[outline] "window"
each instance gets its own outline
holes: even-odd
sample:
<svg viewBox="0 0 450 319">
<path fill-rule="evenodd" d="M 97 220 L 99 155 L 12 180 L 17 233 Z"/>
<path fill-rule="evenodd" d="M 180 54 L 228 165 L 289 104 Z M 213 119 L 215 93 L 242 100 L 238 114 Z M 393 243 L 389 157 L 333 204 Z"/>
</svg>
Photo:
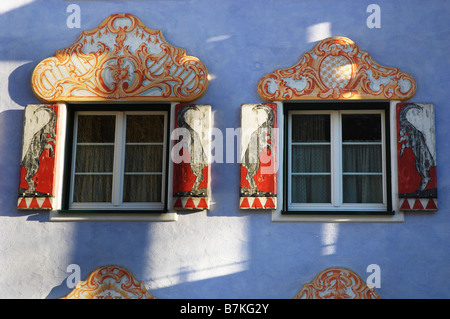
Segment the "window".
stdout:
<svg viewBox="0 0 450 319">
<path fill-rule="evenodd" d="M 328 213 L 386 213 L 391 211 L 389 174 L 390 170 L 388 139 L 388 127 L 386 117 L 390 115 L 386 108 L 378 105 L 375 109 L 359 108 L 346 104 L 348 109 L 339 104 L 335 105 L 331 104 L 321 108 L 308 109 L 296 107 L 289 109 L 287 113 L 287 144 L 285 150 L 285 156 L 287 164 L 285 168 L 285 211 L 297 213 L 303 212 L 316 213 L 323 212 Z"/>
<path fill-rule="evenodd" d="M 70 210 L 132 210 L 161 211 L 167 208 L 167 193 L 168 119 L 168 110 L 133 110 L 123 107 L 113 111 L 91 110 L 87 111 L 85 107 L 75 107 L 71 114 L 73 126 L 70 130 L 72 134 L 71 138 L 72 144 L 66 175 L 70 175 L 70 184 L 66 189 L 66 207 Z"/>
</svg>

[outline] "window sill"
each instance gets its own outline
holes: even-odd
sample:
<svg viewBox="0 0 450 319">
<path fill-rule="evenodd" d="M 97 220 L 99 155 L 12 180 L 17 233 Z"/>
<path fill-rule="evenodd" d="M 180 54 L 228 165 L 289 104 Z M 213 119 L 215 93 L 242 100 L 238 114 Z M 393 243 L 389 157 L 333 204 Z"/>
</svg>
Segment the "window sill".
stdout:
<svg viewBox="0 0 450 319">
<path fill-rule="evenodd" d="M 111 222 L 120 221 L 118 222 L 131 221 L 156 222 L 161 222 L 176 221 L 178 217 L 177 213 L 172 211 L 170 212 L 143 212 L 129 211 L 115 212 L 107 211 L 103 212 L 95 211 L 77 211 L 61 210 L 59 211 L 51 211 L 49 217 L 52 222 L 64 222 L 95 221 L 107 221 Z"/>
<path fill-rule="evenodd" d="M 323 212 L 318 213 L 310 212 L 290 212 L 287 214 L 281 210 L 277 210 L 272 212 L 272 221 L 275 222 L 334 222 L 332 223 L 341 222 L 384 222 L 382 223 L 391 222 L 404 222 L 404 216 L 402 212 L 396 212 L 393 214 L 379 214 L 375 213 L 371 214 L 358 214 L 355 212 L 348 213 L 344 212 L 338 213 L 332 213 L 328 214 Z"/>
</svg>

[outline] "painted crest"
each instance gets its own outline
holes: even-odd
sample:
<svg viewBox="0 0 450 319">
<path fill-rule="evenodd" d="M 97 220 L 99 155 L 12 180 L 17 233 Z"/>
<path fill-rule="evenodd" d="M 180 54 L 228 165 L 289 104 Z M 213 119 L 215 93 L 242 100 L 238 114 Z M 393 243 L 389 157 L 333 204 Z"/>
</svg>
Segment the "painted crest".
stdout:
<svg viewBox="0 0 450 319">
<path fill-rule="evenodd" d="M 306 52 L 294 66 L 288 68 L 278 69 L 271 73 L 266 75 L 259 81 L 258 90 L 261 97 L 267 101 L 333 99 L 384 99 L 407 100 L 415 94 L 416 86 L 415 80 L 408 73 L 400 72 L 398 68 L 387 67 L 376 63 L 366 51 L 362 51 L 352 40 L 344 37 L 332 37 L 319 42 L 312 51 Z"/>
<path fill-rule="evenodd" d="M 198 59 L 191 56 L 187 56 L 185 50 L 173 46 L 166 42 L 161 32 L 147 28 L 138 18 L 129 14 L 114 14 L 107 18 L 94 30 L 82 32 L 78 40 L 68 48 L 56 51 L 56 56 L 45 59 L 36 66 L 32 76 L 32 88 L 36 95 L 44 101 L 99 101 L 103 100 L 156 101 L 192 101 L 203 95 L 207 88 L 208 83 L 206 66 Z"/>
<path fill-rule="evenodd" d="M 241 109 L 241 163 L 240 170 L 241 174 L 240 179 L 240 209 L 276 209 L 276 173 L 277 169 L 276 156 L 276 113 L 276 103 L 264 103 L 262 104 L 242 104 Z"/>
</svg>

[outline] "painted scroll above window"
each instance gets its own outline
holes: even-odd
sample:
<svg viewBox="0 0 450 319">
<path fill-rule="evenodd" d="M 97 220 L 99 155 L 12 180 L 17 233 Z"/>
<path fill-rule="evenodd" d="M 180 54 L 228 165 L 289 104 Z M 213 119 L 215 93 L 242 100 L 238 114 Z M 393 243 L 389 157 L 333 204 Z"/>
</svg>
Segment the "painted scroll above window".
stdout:
<svg viewBox="0 0 450 319">
<path fill-rule="evenodd" d="M 144 101 L 161 101 L 184 102 L 195 100 L 204 94 L 208 86 L 207 71 L 205 66 L 198 58 L 186 55 L 186 50 L 175 47 L 166 42 L 160 30 L 149 29 L 135 16 L 128 14 L 116 14 L 108 17 L 95 29 L 82 32 L 78 40 L 72 45 L 56 52 L 56 56 L 45 59 L 36 66 L 32 76 L 32 88 L 36 95 L 44 101 L 98 101 L 107 100 Z"/>
<path fill-rule="evenodd" d="M 350 39 L 343 37 L 332 37 L 319 42 L 312 51 L 306 52 L 294 66 L 282 69 L 277 69 L 273 72 L 264 76 L 259 82 L 258 91 L 261 97 L 268 101 L 298 100 L 345 99 L 376 99 L 405 100 L 410 98 L 415 94 L 416 88 L 415 80 L 408 73 L 400 72 L 398 68 L 387 67 L 379 64 L 372 59 L 368 52 L 360 50 L 358 46 Z"/>
</svg>

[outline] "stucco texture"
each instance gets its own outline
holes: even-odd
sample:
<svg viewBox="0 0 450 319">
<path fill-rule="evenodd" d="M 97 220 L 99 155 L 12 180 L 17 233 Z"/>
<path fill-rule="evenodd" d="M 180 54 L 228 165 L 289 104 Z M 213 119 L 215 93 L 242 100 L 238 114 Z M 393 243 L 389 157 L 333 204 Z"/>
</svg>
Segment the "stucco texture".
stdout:
<svg viewBox="0 0 450 319">
<path fill-rule="evenodd" d="M 364 279 L 368 277 L 367 266 L 377 263 L 381 271 L 381 287 L 376 290 L 382 298 L 450 298 L 450 257 L 450 181 L 449 152 L 450 114 L 448 107 L 450 32 L 450 3 L 446 1 L 394 0 L 376 1 L 381 10 L 381 28 L 368 28 L 366 21 L 370 14 L 365 9 L 375 1 L 287 0 L 218 0 L 78 1 L 81 11 L 81 28 L 68 28 L 66 21 L 70 14 L 66 10 L 70 2 L 59 0 L 2 0 L 0 6 L 0 184 L 0 298 L 59 298 L 69 294 L 67 267 L 72 264 L 80 265 L 82 281 L 97 267 L 114 264 L 126 267 L 158 298 L 292 298 L 304 284 L 325 268 L 336 266 L 352 269 Z M 439 211 L 431 213 L 406 213 L 403 223 L 272 223 L 270 212 L 239 210 L 239 165 L 235 163 L 213 163 L 211 170 L 211 209 L 207 212 L 180 213 L 176 222 L 49 222 L 49 213 L 23 213 L 16 209 L 22 139 L 23 110 L 26 105 L 40 102 L 31 90 L 30 79 L 34 67 L 43 59 L 54 55 L 56 50 L 67 47 L 76 41 L 81 31 L 95 28 L 108 16 L 117 13 L 135 14 L 147 27 L 161 30 L 167 41 L 197 57 L 207 66 L 210 77 L 209 90 L 195 103 L 212 105 L 213 126 L 221 130 L 240 127 L 240 104 L 265 102 L 257 94 L 257 83 L 261 77 L 277 68 L 291 67 L 324 36 L 343 36 L 351 39 L 381 64 L 400 68 L 415 78 L 418 89 L 412 101 L 433 103 L 435 108 Z"/>
</svg>

